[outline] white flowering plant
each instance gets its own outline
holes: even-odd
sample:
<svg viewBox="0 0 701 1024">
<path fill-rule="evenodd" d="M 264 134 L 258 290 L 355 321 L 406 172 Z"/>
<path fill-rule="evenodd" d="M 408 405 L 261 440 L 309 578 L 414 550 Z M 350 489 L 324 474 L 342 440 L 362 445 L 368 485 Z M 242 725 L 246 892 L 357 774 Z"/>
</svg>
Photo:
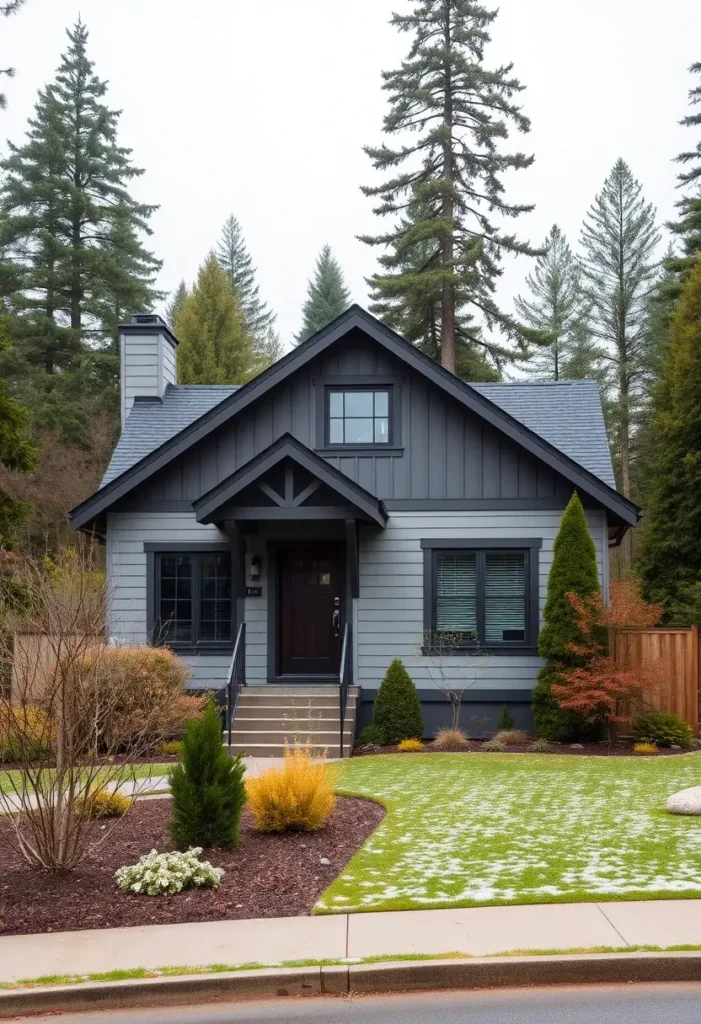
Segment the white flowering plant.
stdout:
<svg viewBox="0 0 701 1024">
<path fill-rule="evenodd" d="M 158 853 L 154 848 L 149 854 L 142 856 L 136 864 L 119 868 L 114 875 L 119 889 L 139 894 L 154 896 L 175 894 L 189 888 L 214 888 L 219 885 L 225 871 L 199 859 L 203 848 L 195 847 L 183 852 Z"/>
</svg>

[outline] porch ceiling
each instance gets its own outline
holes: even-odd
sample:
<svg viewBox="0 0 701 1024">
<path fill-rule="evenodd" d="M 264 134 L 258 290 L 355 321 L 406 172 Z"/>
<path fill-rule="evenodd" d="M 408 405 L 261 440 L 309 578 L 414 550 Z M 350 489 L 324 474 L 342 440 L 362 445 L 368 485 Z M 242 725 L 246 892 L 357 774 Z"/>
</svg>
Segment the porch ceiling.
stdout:
<svg viewBox="0 0 701 1024">
<path fill-rule="evenodd" d="M 208 523 L 229 519 L 284 520 L 334 519 L 361 519 L 385 527 L 387 513 L 382 502 L 374 495 L 344 475 L 292 436 L 287 433 L 193 503 L 197 522 Z"/>
</svg>

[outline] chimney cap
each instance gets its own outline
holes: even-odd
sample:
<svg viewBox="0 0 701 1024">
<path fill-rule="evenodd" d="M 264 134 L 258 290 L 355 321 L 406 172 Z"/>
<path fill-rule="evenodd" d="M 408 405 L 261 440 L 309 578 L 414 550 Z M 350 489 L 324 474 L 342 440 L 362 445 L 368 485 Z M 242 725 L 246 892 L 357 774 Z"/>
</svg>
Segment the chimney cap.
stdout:
<svg viewBox="0 0 701 1024">
<path fill-rule="evenodd" d="M 169 326 L 160 315 L 152 313 L 141 313 L 137 314 L 133 314 L 130 322 L 119 326 L 119 330 L 120 334 L 164 334 L 173 345 L 177 346 L 179 342 L 172 332 Z"/>
</svg>

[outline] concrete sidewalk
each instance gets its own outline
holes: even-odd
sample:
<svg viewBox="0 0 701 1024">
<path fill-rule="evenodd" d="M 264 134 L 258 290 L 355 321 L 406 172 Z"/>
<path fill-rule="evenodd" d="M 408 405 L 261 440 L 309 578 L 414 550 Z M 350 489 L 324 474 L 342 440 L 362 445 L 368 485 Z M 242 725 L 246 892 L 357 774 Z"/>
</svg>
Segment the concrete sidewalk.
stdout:
<svg viewBox="0 0 701 1024">
<path fill-rule="evenodd" d="M 272 965 L 283 961 L 358 958 L 383 955 L 462 953 L 480 957 L 518 950 L 561 950 L 600 947 L 701 945 L 701 900 L 648 901 L 477 908 L 215 922 L 0 937 L 0 981 L 5 982 L 61 974 L 88 974 L 122 969 L 257 963 Z"/>
<path fill-rule="evenodd" d="M 120 793 L 125 796 L 147 796 L 151 794 L 169 794 L 169 777 L 162 775 L 154 775 L 134 781 L 126 781 L 119 787 L 114 783 L 107 784 L 107 788 L 114 791 L 118 788 Z M 277 758 L 243 757 L 247 776 L 256 777 L 273 766 L 280 766 L 284 759 Z M 20 810 L 21 802 L 13 793 L 7 792 L 0 802 L 0 815 Z M 29 807 L 36 807 L 36 800 L 30 796 Z"/>
</svg>

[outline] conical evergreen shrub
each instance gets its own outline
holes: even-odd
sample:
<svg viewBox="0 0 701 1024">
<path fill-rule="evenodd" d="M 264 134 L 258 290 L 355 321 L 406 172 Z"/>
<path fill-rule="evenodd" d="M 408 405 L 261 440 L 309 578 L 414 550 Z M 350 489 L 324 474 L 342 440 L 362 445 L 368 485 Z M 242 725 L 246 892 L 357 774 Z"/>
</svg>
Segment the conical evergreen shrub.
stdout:
<svg viewBox="0 0 701 1024">
<path fill-rule="evenodd" d="M 171 836 L 177 848 L 183 850 L 197 846 L 205 848 L 231 848 L 238 845 L 241 811 L 247 799 L 243 779 L 245 767 L 239 755 L 232 759 L 222 745 L 220 714 L 213 700 L 208 703 L 201 718 L 189 722 L 182 743 L 181 760 L 170 772 L 173 814 L 170 825 Z"/>
<path fill-rule="evenodd" d="M 596 549 L 589 533 L 582 503 L 575 491 L 563 515 L 553 549 L 553 559 L 548 579 L 547 599 L 544 611 L 544 624 L 539 636 L 539 654 L 548 661 L 541 671 L 533 695 L 533 713 L 536 736 L 550 740 L 564 741 L 582 738 L 590 729 L 578 713 L 560 708 L 551 692 L 552 682 L 561 682 L 564 671 L 582 664 L 582 659 L 571 650 L 570 644 L 581 644 L 583 640 L 575 611 L 566 595 L 573 593 L 584 599 L 600 591 L 596 560 Z"/>
<path fill-rule="evenodd" d="M 395 744 L 409 738 L 422 739 L 424 725 L 421 705 L 413 682 L 401 660 L 397 658 L 392 661 L 387 670 L 378 692 L 374 707 L 374 723 L 381 730 L 385 744 Z"/>
</svg>

